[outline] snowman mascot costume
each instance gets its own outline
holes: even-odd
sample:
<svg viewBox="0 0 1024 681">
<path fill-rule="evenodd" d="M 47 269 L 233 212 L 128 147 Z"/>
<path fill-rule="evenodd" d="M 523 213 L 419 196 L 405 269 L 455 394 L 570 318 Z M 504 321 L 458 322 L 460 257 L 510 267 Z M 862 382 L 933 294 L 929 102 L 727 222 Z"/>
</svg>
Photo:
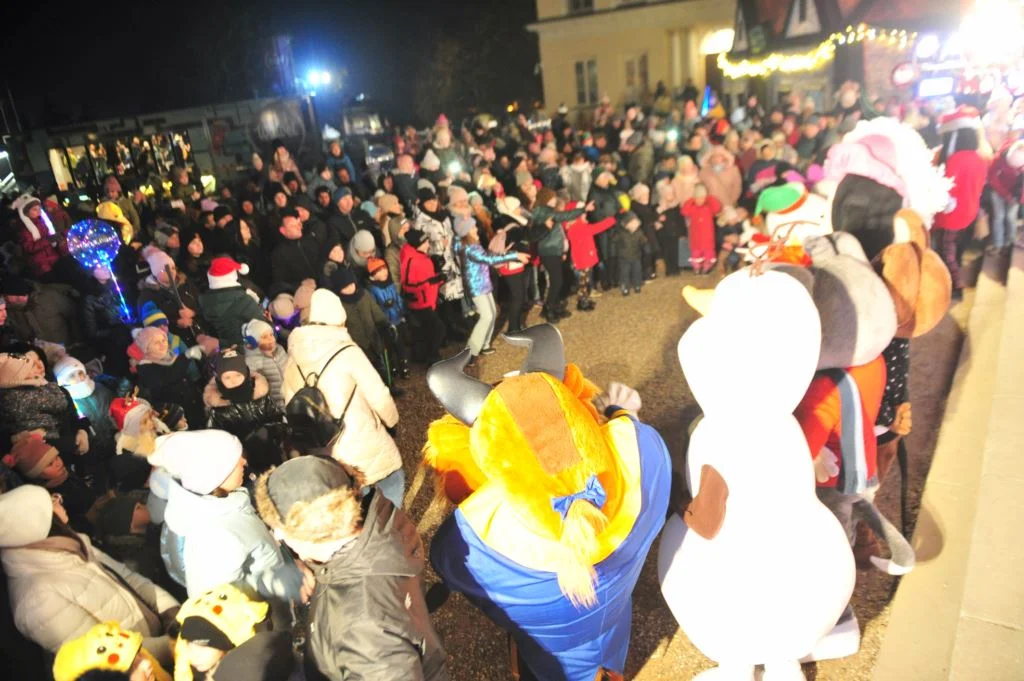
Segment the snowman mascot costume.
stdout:
<svg viewBox="0 0 1024 681">
<path fill-rule="evenodd" d="M 793 413 L 815 375 L 821 339 L 821 326 L 808 281 L 800 282 L 799 276 L 770 270 L 756 276 L 749 267 L 725 278 L 709 297 L 694 297 L 707 313 L 691 325 L 679 342 L 679 358 L 687 383 L 705 413 L 691 436 L 686 471 L 694 501 L 667 521 L 660 546 L 658 569 L 662 592 L 674 616 L 691 641 L 719 666 L 699 674 L 700 681 L 753 681 L 756 665 L 765 664 L 764 681 L 798 681 L 804 678 L 799 663 L 834 626 L 848 603 L 855 581 L 854 561 L 846 534 L 834 515 L 816 497 L 811 451 Z M 749 354 L 748 338 L 756 333 L 762 348 L 755 381 L 750 381 L 750 367 L 734 360 Z M 743 414 L 743 428 L 737 428 L 736 414 Z"/>
</svg>

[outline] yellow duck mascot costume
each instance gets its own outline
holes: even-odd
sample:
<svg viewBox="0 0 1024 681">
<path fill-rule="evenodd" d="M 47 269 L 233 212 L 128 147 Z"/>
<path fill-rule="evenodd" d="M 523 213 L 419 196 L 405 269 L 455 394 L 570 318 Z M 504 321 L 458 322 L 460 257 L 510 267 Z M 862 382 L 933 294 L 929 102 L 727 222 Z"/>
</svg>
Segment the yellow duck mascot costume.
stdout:
<svg viewBox="0 0 1024 681">
<path fill-rule="evenodd" d="M 513 637 L 524 679 L 533 677 L 547 681 L 588 681 L 623 672 L 630 637 L 632 592 L 647 554 L 666 517 L 671 471 L 666 445 L 654 429 L 636 420 L 641 401 L 635 391 L 614 383 L 604 395 L 574 366 L 565 362 L 562 340 L 555 326 L 541 325 L 505 337 L 512 344 L 530 347 L 523 371 L 492 386 L 466 376 L 462 370 L 469 358 L 468 351 L 432 366 L 427 376 L 428 385 L 450 414 L 430 425 L 425 460 L 439 475 L 444 495 L 459 507 L 442 525 L 432 542 L 431 561 L 448 588 L 462 593 Z"/>
</svg>

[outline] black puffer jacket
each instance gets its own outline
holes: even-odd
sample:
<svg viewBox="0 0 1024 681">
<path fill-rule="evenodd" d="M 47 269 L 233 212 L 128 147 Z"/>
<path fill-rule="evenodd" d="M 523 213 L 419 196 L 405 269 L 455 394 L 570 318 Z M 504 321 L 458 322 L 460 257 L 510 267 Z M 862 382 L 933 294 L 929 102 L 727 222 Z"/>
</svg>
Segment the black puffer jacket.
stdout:
<svg viewBox="0 0 1024 681">
<path fill-rule="evenodd" d="M 179 327 L 178 322 L 180 306 L 173 289 L 161 287 L 152 274 L 141 283 L 138 299 L 138 308 L 140 312 L 145 303 L 151 301 L 168 317 L 171 332 L 181 337 L 187 346 L 195 345 L 197 341 L 192 329 L 188 327 Z M 184 275 L 179 273 L 177 277 L 177 290 L 185 307 L 190 308 L 195 314 L 194 330 L 196 334 L 209 334 L 209 325 L 202 316 L 199 301 L 200 290 Z"/>
<path fill-rule="evenodd" d="M 142 396 L 151 402 L 163 402 L 177 405 L 183 408 L 190 427 L 205 422 L 204 413 L 199 386 L 193 382 L 194 370 L 190 373 L 190 360 L 183 354 L 177 356 L 173 363 L 168 365 L 146 361 L 140 362 L 137 368 L 139 386 Z"/>
<path fill-rule="evenodd" d="M 206 386 L 203 393 L 203 401 L 208 414 L 207 427 L 226 431 L 234 435 L 244 442 L 247 437 L 260 428 L 268 425 L 283 423 L 283 413 L 269 395 L 269 385 L 265 377 L 253 371 L 254 387 L 252 402 L 235 403 L 230 401 L 222 395 L 214 377 Z"/>
<path fill-rule="evenodd" d="M 327 679 L 331 681 L 390 681 L 401 679 L 424 681 L 447 681 L 446 653 L 428 615 L 423 592 L 422 575 L 425 557 L 423 545 L 414 525 L 405 514 L 379 493 L 372 492 L 363 501 L 364 523 L 362 531 L 354 541 L 334 555 L 328 563 L 313 567 L 317 584 L 310 606 L 309 620 L 312 624 L 307 646 L 307 679 Z"/>
<path fill-rule="evenodd" d="M 83 307 L 83 318 L 84 330 L 89 341 L 94 344 L 100 340 L 107 340 L 123 334 L 126 327 L 121 318 L 120 301 L 111 281 L 106 284 L 99 284 L 85 296 Z"/>
<path fill-rule="evenodd" d="M 208 383 L 203 393 L 203 400 L 208 416 L 207 427 L 226 431 L 238 437 L 245 449 L 250 474 L 258 474 L 282 462 L 283 445 L 286 427 L 282 410 L 269 394 L 269 384 L 265 377 L 257 372 L 251 372 L 254 380 L 253 400 L 236 404 L 224 397 L 217 386 L 215 377 Z"/>
</svg>

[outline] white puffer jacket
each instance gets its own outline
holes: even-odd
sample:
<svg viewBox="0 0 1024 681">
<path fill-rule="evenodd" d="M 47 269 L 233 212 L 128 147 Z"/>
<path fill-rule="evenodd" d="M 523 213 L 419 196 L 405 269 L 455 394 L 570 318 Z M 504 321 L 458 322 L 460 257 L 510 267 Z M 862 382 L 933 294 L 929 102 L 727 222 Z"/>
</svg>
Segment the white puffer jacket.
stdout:
<svg viewBox="0 0 1024 681">
<path fill-rule="evenodd" d="M 389 390 L 363 352 L 355 345 L 344 326 L 308 325 L 293 330 L 289 338 L 289 362 L 285 372 L 284 395 L 286 402 L 304 385 L 302 375 L 322 372 L 318 385 L 334 417 L 340 417 L 351 394 L 352 399 L 344 418 L 344 431 L 333 446 L 332 455 L 336 460 L 359 468 L 365 475 L 368 484 L 373 484 L 399 469 L 402 463 L 398 447 L 387 431 L 398 423 L 398 412 Z M 333 354 L 346 345 L 354 345 L 340 354 L 323 369 Z"/>
<path fill-rule="evenodd" d="M 118 576 L 157 615 L 177 606 L 177 601 L 167 592 L 92 546 L 86 535 L 79 535 L 86 546 L 89 558 L 86 562 L 77 553 L 29 548 L 4 548 L 0 554 L 8 583 L 11 607 L 16 627 L 23 635 L 50 651 L 56 652 L 64 642 L 82 636 L 96 624 L 112 621 L 118 622 L 123 629 L 137 631 L 148 637 L 143 646 L 152 652 L 158 652 L 168 641 L 161 631 L 151 631 L 135 596 L 119 581 Z"/>
</svg>

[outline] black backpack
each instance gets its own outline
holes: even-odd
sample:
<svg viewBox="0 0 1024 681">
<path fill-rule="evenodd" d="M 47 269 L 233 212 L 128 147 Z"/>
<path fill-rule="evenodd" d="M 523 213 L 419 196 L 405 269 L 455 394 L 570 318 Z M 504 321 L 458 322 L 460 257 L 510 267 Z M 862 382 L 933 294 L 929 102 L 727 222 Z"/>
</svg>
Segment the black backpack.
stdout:
<svg viewBox="0 0 1024 681">
<path fill-rule="evenodd" d="M 291 432 L 293 446 L 304 453 L 312 449 L 329 447 L 344 431 L 344 417 L 354 396 L 356 388 L 350 394 L 339 417 L 335 419 L 332 415 L 326 399 L 318 387 L 319 377 L 334 359 L 345 350 L 356 346 L 352 344 L 341 348 L 331 356 L 318 373 L 303 374 L 300 368 L 296 365 L 304 384 L 302 388 L 295 393 L 285 406 L 285 412 Z"/>
</svg>

